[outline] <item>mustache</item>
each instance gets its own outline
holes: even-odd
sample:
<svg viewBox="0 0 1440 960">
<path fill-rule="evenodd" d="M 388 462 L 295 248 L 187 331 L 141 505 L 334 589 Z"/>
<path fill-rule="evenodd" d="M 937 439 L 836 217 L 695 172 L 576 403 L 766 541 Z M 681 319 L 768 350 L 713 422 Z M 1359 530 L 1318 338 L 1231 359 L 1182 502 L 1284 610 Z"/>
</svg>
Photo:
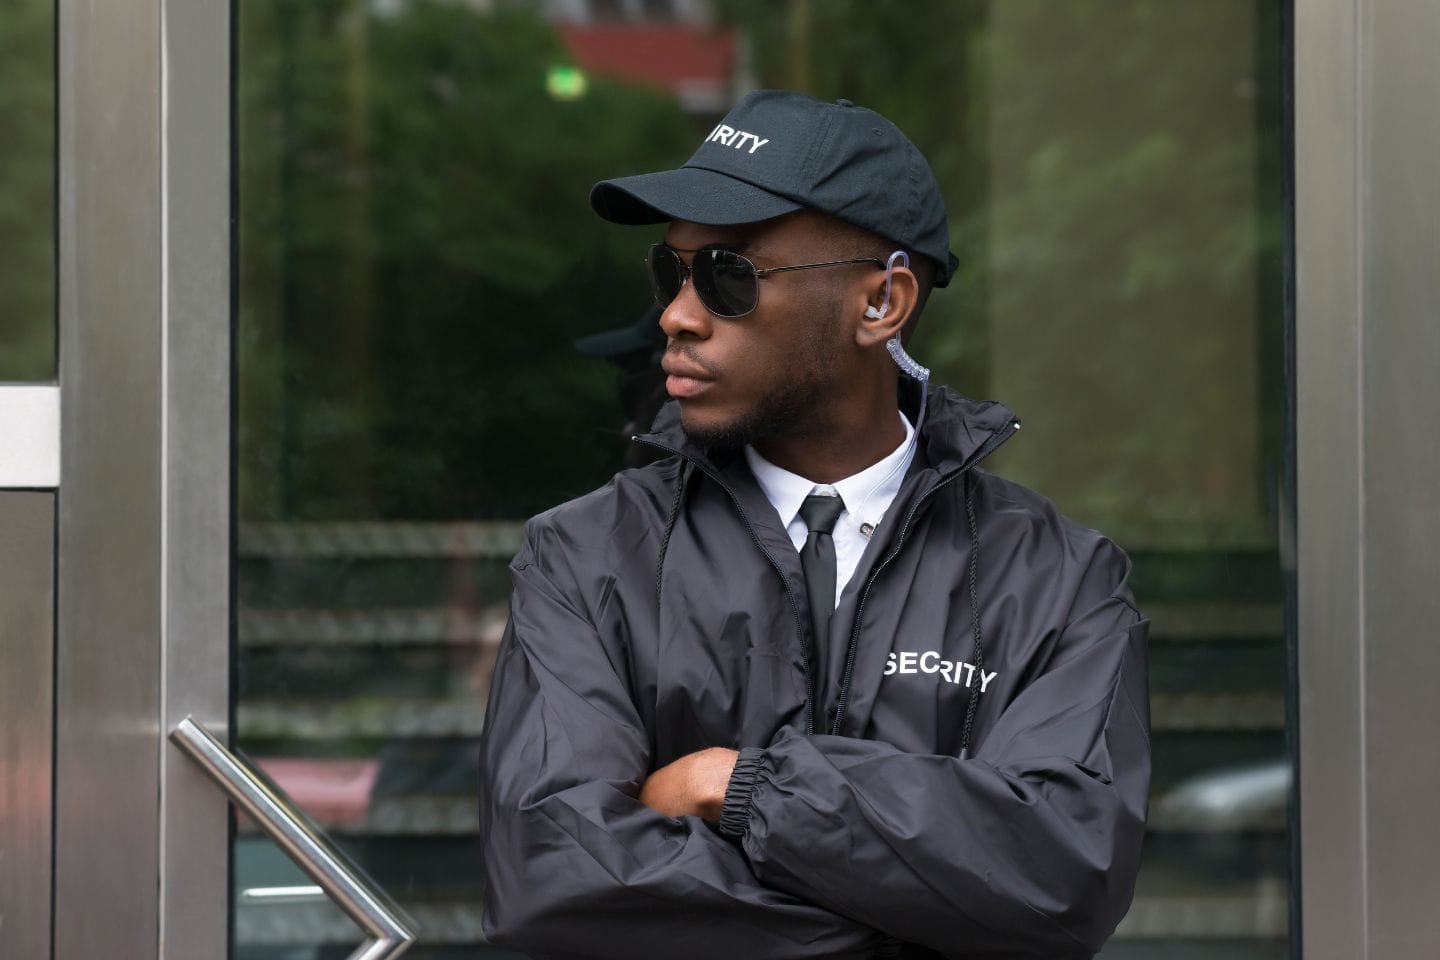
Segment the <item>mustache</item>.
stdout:
<svg viewBox="0 0 1440 960">
<path fill-rule="evenodd" d="M 665 351 L 665 357 L 682 357 L 692 365 L 699 368 L 712 378 L 719 378 L 723 372 L 713 364 L 701 358 L 692 345 L 672 342 Z"/>
</svg>

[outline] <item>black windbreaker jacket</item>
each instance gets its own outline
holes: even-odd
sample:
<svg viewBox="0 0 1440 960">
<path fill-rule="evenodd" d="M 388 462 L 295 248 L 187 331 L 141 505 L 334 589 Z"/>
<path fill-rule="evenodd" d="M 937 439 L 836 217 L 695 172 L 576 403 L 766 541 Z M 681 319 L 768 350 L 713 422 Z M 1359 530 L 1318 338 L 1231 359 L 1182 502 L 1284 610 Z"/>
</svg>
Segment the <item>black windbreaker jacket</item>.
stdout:
<svg viewBox="0 0 1440 960">
<path fill-rule="evenodd" d="M 1111 933 L 1129 906 L 1140 854 L 1150 773 L 1145 621 L 1125 585 L 1129 561 L 1110 540 L 1061 516 L 1047 499 L 974 466 L 1019 427 L 1008 409 L 933 387 L 915 462 L 840 600 L 828 635 L 830 675 L 809 695 L 810 627 L 799 555 L 740 455 L 712 456 L 686 441 L 671 403 L 646 439 L 677 454 L 531 520 L 513 568 L 511 614 L 491 693 L 482 748 L 481 826 L 486 872 L 485 932 L 493 940 L 544 958 L 662 958 L 1090 957 Z M 719 829 L 693 817 L 668 819 L 635 799 L 648 774 L 683 755 L 714 745 L 741 750 Z"/>
</svg>

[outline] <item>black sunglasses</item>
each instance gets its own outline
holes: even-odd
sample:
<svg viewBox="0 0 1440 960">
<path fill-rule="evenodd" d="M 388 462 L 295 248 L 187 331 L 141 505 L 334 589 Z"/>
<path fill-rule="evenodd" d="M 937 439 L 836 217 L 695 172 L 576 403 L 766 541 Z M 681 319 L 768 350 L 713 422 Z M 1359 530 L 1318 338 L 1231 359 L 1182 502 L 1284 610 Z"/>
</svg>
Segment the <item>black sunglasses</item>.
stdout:
<svg viewBox="0 0 1440 960">
<path fill-rule="evenodd" d="M 678 252 L 662 242 L 649 247 L 646 263 L 657 301 L 666 306 L 677 297 L 687 279 L 691 281 L 702 305 L 713 315 L 726 318 L 744 317 L 756 309 L 759 297 L 759 280 L 777 273 L 868 262 L 884 268 L 884 260 L 869 257 L 759 269 L 743 255 L 725 249 L 707 248 L 696 251 L 689 266 L 682 261 Z"/>
</svg>

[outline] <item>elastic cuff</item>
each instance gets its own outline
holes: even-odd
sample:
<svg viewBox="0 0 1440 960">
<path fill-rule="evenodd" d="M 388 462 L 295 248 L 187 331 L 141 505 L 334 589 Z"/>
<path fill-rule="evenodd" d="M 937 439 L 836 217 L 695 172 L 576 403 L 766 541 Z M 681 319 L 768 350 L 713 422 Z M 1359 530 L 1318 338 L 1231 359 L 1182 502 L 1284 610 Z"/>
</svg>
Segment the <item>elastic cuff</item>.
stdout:
<svg viewBox="0 0 1440 960">
<path fill-rule="evenodd" d="M 748 747 L 740 750 L 728 784 L 722 806 L 718 829 L 722 835 L 738 839 L 747 832 L 751 816 L 751 801 L 755 784 L 762 764 L 763 749 Z"/>
</svg>

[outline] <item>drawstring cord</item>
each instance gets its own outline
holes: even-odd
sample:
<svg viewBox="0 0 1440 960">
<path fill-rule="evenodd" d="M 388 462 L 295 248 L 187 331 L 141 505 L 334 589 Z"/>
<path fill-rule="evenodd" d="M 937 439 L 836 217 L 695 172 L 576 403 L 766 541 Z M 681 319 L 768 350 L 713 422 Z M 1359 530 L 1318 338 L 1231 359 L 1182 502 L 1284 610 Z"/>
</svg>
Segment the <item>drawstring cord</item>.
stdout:
<svg viewBox="0 0 1440 960">
<path fill-rule="evenodd" d="M 974 651 L 972 656 L 975 672 L 983 676 L 983 650 L 980 607 L 978 601 L 978 568 L 980 552 L 980 543 L 974 505 L 975 482 L 972 474 L 967 472 L 964 481 L 966 489 L 966 510 L 971 540 L 971 555 L 969 559 L 969 595 L 972 614 Z M 972 687 L 968 698 L 959 754 L 959 759 L 964 760 L 969 758 L 970 737 L 979 699 L 979 689 Z"/>
<path fill-rule="evenodd" d="M 679 457 L 675 492 L 664 532 L 657 563 L 655 584 L 657 603 L 661 600 L 664 567 L 670 540 L 677 521 L 683 496 L 692 467 L 689 461 Z"/>
</svg>

